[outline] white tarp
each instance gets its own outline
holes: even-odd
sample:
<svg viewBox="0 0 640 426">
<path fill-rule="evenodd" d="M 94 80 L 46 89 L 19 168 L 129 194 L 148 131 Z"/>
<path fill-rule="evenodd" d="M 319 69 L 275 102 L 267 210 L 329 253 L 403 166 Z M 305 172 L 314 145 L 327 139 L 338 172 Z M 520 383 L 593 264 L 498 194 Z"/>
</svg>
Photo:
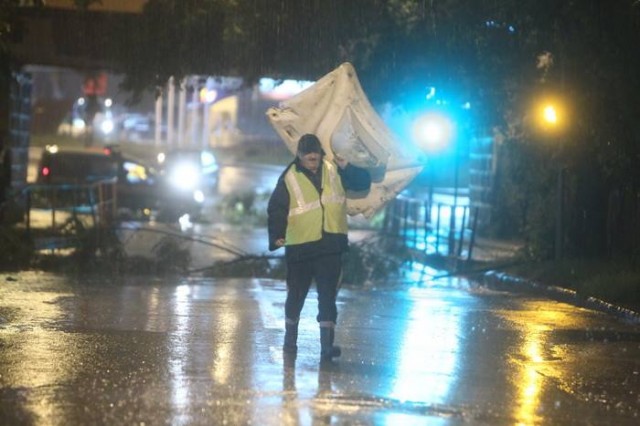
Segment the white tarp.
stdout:
<svg viewBox="0 0 640 426">
<path fill-rule="evenodd" d="M 269 108 L 266 114 L 275 130 L 285 142 L 289 150 L 295 155 L 298 140 L 303 134 L 312 133 L 318 136 L 329 161 L 333 158 L 334 153 L 346 159 L 354 165 L 367 168 L 371 174 L 373 182 L 371 190 L 366 194 L 348 194 L 347 205 L 349 215 L 361 214 L 369 218 L 402 191 L 422 169 L 421 165 L 416 166 L 416 160 L 410 152 L 402 147 L 372 107 L 361 87 L 354 68 L 350 63 L 344 63 L 320 79 L 313 85 L 291 98 L 280 103 L 278 108 Z"/>
</svg>

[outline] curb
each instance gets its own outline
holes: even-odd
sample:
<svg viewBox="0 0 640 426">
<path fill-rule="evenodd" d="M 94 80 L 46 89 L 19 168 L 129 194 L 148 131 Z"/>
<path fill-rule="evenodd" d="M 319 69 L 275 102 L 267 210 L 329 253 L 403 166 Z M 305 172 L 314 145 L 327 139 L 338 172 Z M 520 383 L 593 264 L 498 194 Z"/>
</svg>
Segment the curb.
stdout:
<svg viewBox="0 0 640 426">
<path fill-rule="evenodd" d="M 533 281 L 510 275 L 502 272 L 494 271 L 489 271 L 484 274 L 482 278 L 481 285 L 497 290 L 516 292 L 538 295 L 542 295 L 556 301 L 571 304 L 576 306 L 601 312 L 612 315 L 624 321 L 635 324 L 640 324 L 640 313 L 634 311 L 629 309 L 614 305 L 594 297 L 585 297 L 578 295 L 576 291 L 556 286 L 549 286 Z"/>
</svg>

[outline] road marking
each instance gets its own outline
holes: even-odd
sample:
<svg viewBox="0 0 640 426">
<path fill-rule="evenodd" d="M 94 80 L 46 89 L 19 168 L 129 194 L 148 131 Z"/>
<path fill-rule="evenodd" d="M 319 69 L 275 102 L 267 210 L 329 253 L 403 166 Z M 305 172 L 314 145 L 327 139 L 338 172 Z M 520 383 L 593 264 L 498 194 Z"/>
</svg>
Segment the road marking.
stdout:
<svg viewBox="0 0 640 426">
<path fill-rule="evenodd" d="M 280 307 L 276 307 L 273 301 L 268 296 L 268 292 L 264 291 L 263 287 L 257 279 L 252 279 L 252 288 L 255 292 L 258 305 L 263 326 L 265 329 L 274 330 L 284 330 L 284 321 L 282 309 Z"/>
</svg>

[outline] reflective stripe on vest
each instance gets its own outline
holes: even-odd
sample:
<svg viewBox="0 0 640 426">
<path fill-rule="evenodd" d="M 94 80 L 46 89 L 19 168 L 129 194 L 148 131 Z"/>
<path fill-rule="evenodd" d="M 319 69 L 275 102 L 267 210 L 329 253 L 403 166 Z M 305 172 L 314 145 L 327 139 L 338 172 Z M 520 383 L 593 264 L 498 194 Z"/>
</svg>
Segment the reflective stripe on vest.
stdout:
<svg viewBox="0 0 640 426">
<path fill-rule="evenodd" d="M 323 161 L 322 180 L 322 196 L 320 200 L 318 192 L 311 181 L 301 172 L 296 171 L 296 167 L 292 166 L 285 176 L 285 182 L 290 195 L 289 215 L 285 240 L 287 246 L 320 240 L 322 236 L 322 229 L 331 233 L 347 233 L 347 225 L 345 200 L 345 193 L 335 166 L 329 162 Z"/>
</svg>

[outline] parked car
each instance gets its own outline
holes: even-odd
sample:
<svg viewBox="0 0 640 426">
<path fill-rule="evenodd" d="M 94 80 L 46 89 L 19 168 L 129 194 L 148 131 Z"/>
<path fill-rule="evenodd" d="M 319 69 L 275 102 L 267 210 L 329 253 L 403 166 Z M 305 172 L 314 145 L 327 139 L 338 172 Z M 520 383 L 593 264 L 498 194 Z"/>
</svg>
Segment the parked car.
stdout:
<svg viewBox="0 0 640 426">
<path fill-rule="evenodd" d="M 125 155 L 116 147 L 108 147 L 102 150 L 88 150 L 60 149 L 54 146 L 49 146 L 43 151 L 38 170 L 37 183 L 50 184 L 78 184 L 91 183 L 108 179 L 115 179 L 118 208 L 118 214 L 122 218 L 148 219 L 154 217 L 158 220 L 167 221 L 174 221 L 185 214 L 195 217 L 199 216 L 202 206 L 202 201 L 193 196 L 188 196 L 180 191 L 167 191 L 155 169 Z"/>
</svg>

